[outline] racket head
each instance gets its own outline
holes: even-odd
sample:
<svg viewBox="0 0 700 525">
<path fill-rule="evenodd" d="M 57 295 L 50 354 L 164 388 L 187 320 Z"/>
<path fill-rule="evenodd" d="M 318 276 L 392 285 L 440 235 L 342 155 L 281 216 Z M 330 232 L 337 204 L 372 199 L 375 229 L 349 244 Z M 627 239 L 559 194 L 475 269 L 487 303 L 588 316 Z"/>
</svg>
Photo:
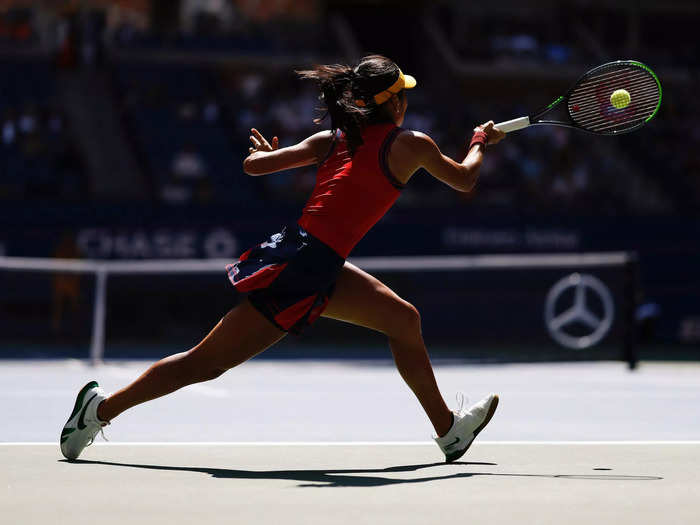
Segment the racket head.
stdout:
<svg viewBox="0 0 700 525">
<path fill-rule="evenodd" d="M 653 118 L 660 108 L 662 93 L 660 81 L 654 72 L 643 63 L 631 60 L 620 60 L 601 65 L 587 72 L 573 85 L 567 93 L 550 106 L 565 102 L 568 115 L 572 126 L 595 134 L 614 135 L 631 132 L 641 127 Z M 625 107 L 617 108 L 611 102 L 612 94 L 619 90 L 626 90 L 630 97 L 629 102 Z"/>
</svg>

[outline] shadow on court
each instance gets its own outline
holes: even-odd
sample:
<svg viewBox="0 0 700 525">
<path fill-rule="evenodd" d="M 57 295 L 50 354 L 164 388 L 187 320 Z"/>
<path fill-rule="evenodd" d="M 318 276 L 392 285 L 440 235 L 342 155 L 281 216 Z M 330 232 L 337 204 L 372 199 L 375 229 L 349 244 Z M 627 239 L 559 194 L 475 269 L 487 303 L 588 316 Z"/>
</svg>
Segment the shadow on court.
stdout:
<svg viewBox="0 0 700 525">
<path fill-rule="evenodd" d="M 235 479 L 248 479 L 295 480 L 301 482 L 297 487 L 368 487 L 419 483 L 440 480 L 486 476 L 564 479 L 611 481 L 652 481 L 665 479 L 659 476 L 646 476 L 603 474 L 582 475 L 564 474 L 528 474 L 472 472 L 459 472 L 449 475 L 420 477 L 411 479 L 399 479 L 377 476 L 361 475 L 395 472 L 410 472 L 432 467 L 445 466 L 442 462 L 423 464 L 398 466 L 381 469 L 345 469 L 256 471 L 201 467 L 170 466 L 83 460 L 69 461 L 62 458 L 59 462 L 88 465 L 99 465 L 167 471 L 198 472 L 208 474 L 214 478 Z M 497 463 L 475 462 L 454 462 L 454 466 L 497 466 Z"/>
</svg>

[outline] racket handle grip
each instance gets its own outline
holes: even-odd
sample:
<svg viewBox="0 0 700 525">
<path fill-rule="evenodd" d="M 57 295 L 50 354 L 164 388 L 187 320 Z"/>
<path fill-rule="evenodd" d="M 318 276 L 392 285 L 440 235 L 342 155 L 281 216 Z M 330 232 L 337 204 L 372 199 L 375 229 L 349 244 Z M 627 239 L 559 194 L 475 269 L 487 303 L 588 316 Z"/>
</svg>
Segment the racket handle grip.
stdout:
<svg viewBox="0 0 700 525">
<path fill-rule="evenodd" d="M 507 133 L 528 127 L 530 123 L 529 117 L 526 116 L 510 120 L 495 124 L 494 128 L 495 127 Z"/>
</svg>

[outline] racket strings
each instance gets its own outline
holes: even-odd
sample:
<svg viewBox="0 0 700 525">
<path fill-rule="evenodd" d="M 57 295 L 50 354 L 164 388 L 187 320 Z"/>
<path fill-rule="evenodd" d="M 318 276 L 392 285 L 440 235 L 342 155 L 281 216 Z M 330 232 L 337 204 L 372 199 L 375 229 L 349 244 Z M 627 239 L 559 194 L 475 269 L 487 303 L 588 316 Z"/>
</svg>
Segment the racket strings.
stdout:
<svg viewBox="0 0 700 525">
<path fill-rule="evenodd" d="M 659 87 L 655 78 L 643 69 L 628 66 L 623 68 L 617 68 L 597 74 L 585 79 L 572 91 L 567 104 L 570 116 L 578 124 L 584 128 L 596 132 L 617 132 L 637 126 L 654 113 L 658 105 L 660 94 Z M 620 89 L 625 89 L 630 95 L 630 102 L 625 108 L 615 108 L 610 101 L 610 97 L 613 92 Z"/>
<path fill-rule="evenodd" d="M 601 86 L 614 86 L 623 88 L 629 91 L 642 92 L 646 90 L 652 91 L 658 96 L 658 87 L 653 79 L 648 78 L 639 78 L 631 80 L 627 77 L 624 78 L 624 83 L 619 79 L 612 79 L 617 80 L 614 84 L 608 80 L 596 83 L 593 87 L 586 89 L 581 89 L 577 88 L 572 96 L 583 97 L 599 93 Z"/>
<path fill-rule="evenodd" d="M 625 68 L 619 69 L 605 73 L 594 75 L 580 82 L 576 87 L 576 91 L 585 91 L 587 87 L 594 86 L 602 82 L 613 81 L 617 81 L 623 78 L 628 77 L 632 74 L 640 74 L 649 79 L 649 74 L 636 68 L 626 67 Z"/>
<path fill-rule="evenodd" d="M 616 126 L 624 129 L 641 121 L 646 120 L 653 112 L 656 105 L 656 99 L 653 103 L 631 109 L 627 114 L 617 115 L 614 114 L 597 116 L 595 113 L 588 117 L 576 117 L 577 122 L 588 129 L 599 131 L 610 129 L 614 129 Z"/>
<path fill-rule="evenodd" d="M 580 125 L 586 129 L 594 131 L 598 131 L 620 129 L 627 129 L 632 126 L 636 126 L 640 121 L 646 121 L 649 117 L 655 111 L 657 98 L 645 104 L 637 102 L 635 106 L 629 107 L 626 111 L 602 109 L 597 109 L 586 115 L 573 115 L 574 120 Z"/>
<path fill-rule="evenodd" d="M 598 122 L 609 121 L 610 117 L 607 115 L 600 115 L 600 107 L 594 107 L 587 110 L 579 110 L 573 115 L 578 122 L 585 121 L 592 124 Z M 652 113 L 656 106 L 658 101 L 658 96 L 655 94 L 640 99 L 640 95 L 634 96 L 636 105 L 634 108 L 637 114 L 647 116 Z M 616 109 L 619 112 L 627 108 Z M 624 118 L 630 118 L 632 115 L 628 115 Z"/>
<path fill-rule="evenodd" d="M 625 84 L 620 84 L 619 87 L 624 87 L 627 91 L 634 90 L 643 90 L 649 88 L 654 88 L 654 93 L 659 93 L 655 81 L 653 85 L 649 83 L 647 79 L 640 79 L 633 82 L 625 82 Z M 576 91 L 575 94 L 581 97 L 588 96 L 596 94 L 600 89 L 600 83 L 595 88 L 585 91 Z M 606 81 L 605 85 L 609 84 Z M 616 84 L 610 84 L 613 85 L 618 85 Z"/>
<path fill-rule="evenodd" d="M 597 86 L 595 90 L 580 93 L 575 92 L 570 99 L 570 104 L 587 105 L 602 103 L 605 108 L 608 103 L 608 94 L 618 89 L 626 89 L 629 93 L 631 98 L 630 102 L 643 103 L 658 100 L 658 89 L 655 82 L 650 83 L 648 79 L 643 79 L 632 82 L 627 82 L 615 84 L 609 83 L 602 83 Z"/>
</svg>

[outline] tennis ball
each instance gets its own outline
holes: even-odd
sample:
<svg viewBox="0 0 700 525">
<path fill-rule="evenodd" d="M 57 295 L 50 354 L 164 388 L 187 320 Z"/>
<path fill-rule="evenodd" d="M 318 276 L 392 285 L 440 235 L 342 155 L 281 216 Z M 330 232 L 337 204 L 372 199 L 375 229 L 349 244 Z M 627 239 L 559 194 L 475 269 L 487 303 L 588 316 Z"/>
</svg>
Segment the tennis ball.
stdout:
<svg viewBox="0 0 700 525">
<path fill-rule="evenodd" d="M 627 107 L 631 101 L 631 97 L 628 91 L 624 89 L 618 89 L 611 94 L 610 101 L 615 108 L 620 109 Z"/>
</svg>

